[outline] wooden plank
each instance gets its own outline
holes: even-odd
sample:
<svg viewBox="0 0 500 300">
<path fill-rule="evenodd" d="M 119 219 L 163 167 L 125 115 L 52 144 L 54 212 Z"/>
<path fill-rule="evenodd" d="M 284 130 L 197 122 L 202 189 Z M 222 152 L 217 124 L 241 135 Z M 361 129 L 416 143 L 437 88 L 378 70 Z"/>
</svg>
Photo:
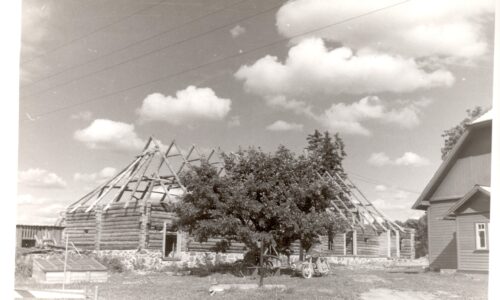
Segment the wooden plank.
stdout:
<svg viewBox="0 0 500 300">
<path fill-rule="evenodd" d="M 181 189 L 185 192 L 187 192 L 187 190 L 184 186 L 180 180 L 180 179 L 173 169 L 168 160 L 168 159 L 164 153 L 162 153 L 163 158 L 166 165 L 170 171 L 175 177 L 177 182 L 181 187 Z M 153 141 L 158 148 L 160 148 L 159 144 L 154 140 Z"/>
<path fill-rule="evenodd" d="M 143 156 L 142 155 L 141 161 L 137 164 L 135 164 L 133 168 L 130 171 L 129 177 L 119 190 L 116 196 L 108 203 L 104 209 L 104 211 L 107 211 L 110 207 L 112 203 L 117 202 L 120 200 L 131 179 L 133 178 L 140 169 L 147 161 L 147 159 L 152 154 L 147 154 Z"/>
<path fill-rule="evenodd" d="M 141 160 L 142 156 L 139 156 L 120 173 L 112 179 L 108 184 L 113 185 L 120 181 L 131 168 L 137 163 Z M 86 210 L 87 213 L 108 194 L 112 189 L 113 188 L 109 188 L 105 191 L 93 202 L 91 204 Z"/>
</svg>

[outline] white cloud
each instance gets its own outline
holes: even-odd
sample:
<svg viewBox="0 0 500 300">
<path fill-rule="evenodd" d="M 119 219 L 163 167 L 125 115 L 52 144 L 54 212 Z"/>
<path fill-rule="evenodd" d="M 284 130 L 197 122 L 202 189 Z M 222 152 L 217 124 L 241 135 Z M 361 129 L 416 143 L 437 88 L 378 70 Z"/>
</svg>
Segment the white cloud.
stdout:
<svg viewBox="0 0 500 300">
<path fill-rule="evenodd" d="M 302 131 L 303 127 L 303 124 L 293 123 L 289 123 L 285 121 L 279 120 L 271 124 L 266 127 L 267 130 L 272 131 Z"/>
<path fill-rule="evenodd" d="M 378 197 L 372 202 L 374 206 L 384 212 L 390 219 L 395 220 L 399 220 L 404 221 L 410 218 L 417 218 L 423 214 L 422 210 L 417 212 L 411 209 L 411 207 L 418 195 L 417 193 L 411 193 L 407 191 L 402 190 L 396 187 L 392 187 L 390 188 L 386 187 L 386 189 L 378 191 L 377 192 Z"/>
<path fill-rule="evenodd" d="M 411 152 L 405 152 L 403 155 L 395 160 L 395 164 L 397 165 L 406 166 L 416 166 L 414 167 L 424 166 L 428 165 L 430 163 L 428 159 L 422 157 L 415 153 Z"/>
<path fill-rule="evenodd" d="M 60 213 L 66 209 L 67 204 L 55 201 L 51 199 L 43 197 L 36 197 L 30 194 L 18 195 L 17 204 L 17 224 L 25 224 L 48 225 L 53 225 L 60 216 Z"/>
<path fill-rule="evenodd" d="M 47 198 L 37 198 L 35 197 L 30 194 L 22 194 L 17 196 L 17 204 L 19 205 L 38 204 L 43 204 L 47 202 L 48 201 Z"/>
<path fill-rule="evenodd" d="M 238 24 L 230 30 L 230 32 L 233 38 L 235 38 L 245 33 L 246 31 L 246 29 L 240 25 Z"/>
<path fill-rule="evenodd" d="M 412 57 L 425 57 L 436 56 L 466 59 L 474 59 L 486 53 L 488 49 L 485 33 L 485 20 L 492 17 L 494 12 L 494 0 L 426 0 L 412 1 L 357 19 L 339 25 L 326 27 L 331 24 L 357 16 L 396 3 L 391 0 L 374 0 L 365 2 L 361 5 L 355 1 L 333 0 L 298 0 L 288 2 L 280 8 L 276 16 L 278 31 L 286 37 L 291 37 L 323 27 L 327 28 L 297 38 L 296 42 L 308 36 L 322 37 L 354 49 L 364 49 L 368 48 L 395 54 L 399 54 Z"/>
<path fill-rule="evenodd" d="M 387 190 L 387 187 L 384 185 L 376 185 L 375 187 L 375 191 L 382 192 Z"/>
<path fill-rule="evenodd" d="M 351 94 L 361 94 L 383 92 L 390 92 L 399 93 L 444 86 L 451 86 L 455 79 L 450 72 L 441 69 L 426 71 L 412 58 L 384 54 L 366 50 L 355 53 L 350 49 L 345 47 L 328 50 L 322 39 L 312 38 L 300 42 L 289 50 L 288 57 L 284 63 L 279 62 L 277 57 L 268 55 L 260 59 L 250 66 L 244 65 L 235 73 L 236 78 L 244 82 L 244 86 L 247 91 L 266 97 L 285 96 L 289 98 L 309 96 L 314 94 L 337 95 L 344 93 Z"/>
<path fill-rule="evenodd" d="M 70 118 L 76 120 L 81 120 L 88 121 L 92 118 L 93 114 L 91 111 L 82 111 L 71 115 Z"/>
<path fill-rule="evenodd" d="M 167 96 L 157 93 L 148 95 L 144 100 L 141 107 L 137 110 L 141 121 L 161 121 L 176 125 L 186 122 L 190 122 L 200 120 L 208 120 L 212 121 L 221 120 L 229 113 L 231 105 L 231 99 L 219 98 L 211 88 L 198 88 L 194 86 L 188 86 L 186 89 L 177 91 L 175 97 Z"/>
<path fill-rule="evenodd" d="M 75 173 L 73 177 L 74 181 L 78 181 L 90 183 L 100 183 L 110 178 L 115 175 L 116 175 L 117 171 L 115 168 L 111 167 L 106 167 L 101 170 L 101 171 L 93 173 Z"/>
<path fill-rule="evenodd" d="M 412 102 L 406 101 L 397 101 L 399 105 L 404 107 L 387 109 L 387 103 L 375 96 L 372 96 L 363 98 L 357 102 L 349 104 L 341 103 L 333 103 L 330 108 L 320 115 L 314 115 L 313 117 L 326 127 L 332 130 L 340 131 L 346 134 L 351 134 L 370 135 L 370 131 L 360 123 L 364 121 L 373 120 L 377 120 L 381 122 L 396 124 L 402 127 L 408 128 L 412 128 L 416 126 L 421 122 L 419 117 L 422 107 L 428 105 L 429 101 L 425 100 Z"/>
<path fill-rule="evenodd" d="M 388 165 L 401 166 L 420 167 L 428 165 L 430 163 L 428 159 L 417 154 L 412 152 L 405 152 L 400 158 L 392 159 L 383 152 L 378 153 L 372 153 L 368 160 L 368 164 L 369 163 L 376 166 L 384 166 Z"/>
<path fill-rule="evenodd" d="M 369 163 L 376 166 L 382 166 L 387 165 L 392 163 L 390 158 L 383 152 L 378 152 L 380 153 L 372 153 L 368 160 L 368 164 Z"/>
<path fill-rule="evenodd" d="M 56 189 L 64 188 L 67 186 L 66 182 L 60 177 L 56 174 L 43 169 L 36 168 L 32 168 L 25 171 L 20 171 L 18 175 L 18 180 L 20 184 L 31 187 L 42 188 L 58 188 Z"/>
<path fill-rule="evenodd" d="M 119 151 L 140 151 L 144 146 L 146 142 L 137 136 L 134 125 L 105 119 L 96 119 L 86 128 L 78 130 L 74 133 L 74 139 L 83 143 L 90 149 L 107 149 Z"/>
</svg>

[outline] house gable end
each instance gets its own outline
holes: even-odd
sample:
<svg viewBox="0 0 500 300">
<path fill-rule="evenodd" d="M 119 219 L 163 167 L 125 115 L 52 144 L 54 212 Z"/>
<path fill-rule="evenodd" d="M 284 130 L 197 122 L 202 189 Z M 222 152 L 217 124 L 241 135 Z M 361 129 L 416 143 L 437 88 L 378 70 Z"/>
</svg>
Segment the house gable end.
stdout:
<svg viewBox="0 0 500 300">
<path fill-rule="evenodd" d="M 460 138 L 454 147 L 446 157 L 415 203 L 412 207 L 414 209 L 426 209 L 430 204 L 428 201 L 436 200 L 455 199 L 461 198 L 474 184 L 490 185 L 491 144 L 491 121 L 468 127 L 464 134 Z"/>
</svg>

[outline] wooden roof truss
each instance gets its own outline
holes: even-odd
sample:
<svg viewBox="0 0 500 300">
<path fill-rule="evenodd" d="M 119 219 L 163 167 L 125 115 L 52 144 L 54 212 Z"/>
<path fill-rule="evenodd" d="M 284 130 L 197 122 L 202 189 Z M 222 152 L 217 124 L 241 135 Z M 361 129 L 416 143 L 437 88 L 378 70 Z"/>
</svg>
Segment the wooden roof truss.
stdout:
<svg viewBox="0 0 500 300">
<path fill-rule="evenodd" d="M 326 171 L 323 174 L 317 173 L 320 178 L 331 185 L 334 189 L 339 191 L 339 194 L 335 198 L 331 200 L 332 207 L 331 210 L 339 214 L 342 218 L 346 220 L 351 228 L 361 227 L 363 230 L 367 225 L 376 231 L 385 230 L 399 231 L 403 232 L 406 230 L 392 221 L 372 204 L 356 185 L 346 176 L 343 178 L 339 174 Z"/>
<path fill-rule="evenodd" d="M 194 144 L 185 152 L 173 141 L 166 147 L 151 136 L 142 151 L 134 160 L 113 177 L 107 180 L 68 207 L 66 211 L 70 213 L 74 212 L 81 208 L 89 212 L 100 206 L 104 211 L 108 210 L 113 203 L 121 202 L 125 208 L 132 204 L 136 205 L 140 202 L 141 206 L 148 201 L 176 202 L 180 195 L 187 191 L 180 178 L 180 174 L 190 166 L 200 164 L 203 159 L 217 167 L 220 175 L 224 172 L 224 166 L 220 158 L 220 150 L 211 150 L 207 153 L 202 154 Z M 383 230 L 404 231 L 400 226 L 390 220 L 372 204 L 348 177 L 343 177 L 335 173 L 324 172 L 323 174 L 317 173 L 319 177 L 340 192 L 331 202 L 330 211 L 337 214 L 347 222 L 352 229 L 370 227 L 377 231 Z"/>
<path fill-rule="evenodd" d="M 181 183 L 180 174 L 191 165 L 199 165 L 203 159 L 213 165 L 218 166 L 218 173 L 222 173 L 222 163 L 214 160 L 219 156 L 216 150 L 212 150 L 207 153 L 203 153 L 194 145 L 184 152 L 173 140 L 166 148 L 158 141 L 151 137 L 146 144 L 140 155 L 136 156 L 134 160 L 114 176 L 101 184 L 67 208 L 68 213 L 74 212 L 80 208 L 85 208 L 85 212 L 90 212 L 98 206 L 102 207 L 104 211 L 108 210 L 113 203 L 121 202 L 125 208 L 131 204 L 144 203 L 151 200 L 175 202 L 180 195 L 186 192 L 186 187 Z"/>
</svg>

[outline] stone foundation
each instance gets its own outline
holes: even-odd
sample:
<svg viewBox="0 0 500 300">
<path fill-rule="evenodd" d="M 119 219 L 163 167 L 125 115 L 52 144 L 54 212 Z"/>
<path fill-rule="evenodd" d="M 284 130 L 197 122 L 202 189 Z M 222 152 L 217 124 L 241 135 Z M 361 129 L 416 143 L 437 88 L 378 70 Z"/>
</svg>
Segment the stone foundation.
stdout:
<svg viewBox="0 0 500 300">
<path fill-rule="evenodd" d="M 135 270 L 158 271 L 164 270 L 166 268 L 176 268 L 180 269 L 200 267 L 208 265 L 214 265 L 226 263 L 232 263 L 239 259 L 243 259 L 243 253 L 225 253 L 203 252 L 182 252 L 174 258 L 163 258 L 161 251 L 157 250 L 102 250 L 93 252 L 98 256 L 115 257 L 119 259 L 127 270 Z"/>
<path fill-rule="evenodd" d="M 228 263 L 232 263 L 243 258 L 244 253 L 225 253 L 203 252 L 181 252 L 174 258 L 163 258 L 160 250 L 102 250 L 92 252 L 98 256 L 114 257 L 119 259 L 127 270 L 162 271 L 170 269 L 182 269 L 202 267 L 209 265 L 211 266 Z M 409 263 L 416 260 L 408 259 L 399 259 L 383 257 L 357 256 L 325 256 L 327 260 L 330 264 L 354 267 L 370 267 L 377 266 L 381 267 L 400 264 Z M 290 255 L 290 264 L 299 260 L 299 255 Z M 282 256 L 282 264 L 286 266 L 287 256 Z"/>
</svg>

